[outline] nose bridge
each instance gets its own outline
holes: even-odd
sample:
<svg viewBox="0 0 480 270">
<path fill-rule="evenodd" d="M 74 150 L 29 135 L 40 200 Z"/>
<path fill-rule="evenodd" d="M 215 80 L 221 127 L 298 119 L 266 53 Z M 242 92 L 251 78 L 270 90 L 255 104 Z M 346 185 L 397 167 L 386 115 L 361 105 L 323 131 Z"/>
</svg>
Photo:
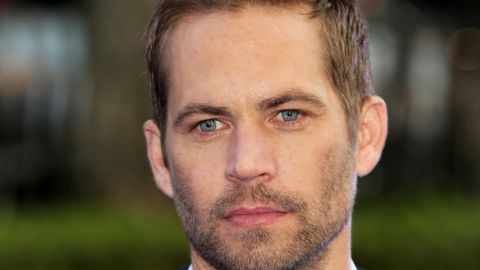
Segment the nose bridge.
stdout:
<svg viewBox="0 0 480 270">
<path fill-rule="evenodd" d="M 239 124 L 235 130 L 231 146 L 229 152 L 229 158 L 226 170 L 226 178 L 232 181 L 252 181 L 250 180 L 265 181 L 271 179 L 276 174 L 276 164 L 274 154 L 274 149 L 273 144 L 268 135 L 268 131 L 260 125 L 246 121 L 247 123 Z"/>
</svg>

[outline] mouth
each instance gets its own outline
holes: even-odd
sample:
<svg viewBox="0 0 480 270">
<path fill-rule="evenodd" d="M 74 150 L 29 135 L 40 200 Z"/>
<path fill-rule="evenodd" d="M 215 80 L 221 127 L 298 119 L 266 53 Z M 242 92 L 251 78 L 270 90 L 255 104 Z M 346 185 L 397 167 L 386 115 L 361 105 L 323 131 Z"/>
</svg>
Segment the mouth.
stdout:
<svg viewBox="0 0 480 270">
<path fill-rule="evenodd" d="M 256 207 L 252 208 L 240 207 L 232 210 L 227 213 L 224 218 L 229 224 L 235 227 L 242 228 L 249 228 L 262 227 L 270 225 L 277 221 L 280 218 L 288 213 L 288 212 L 280 209 L 276 209 L 268 207 Z"/>
</svg>

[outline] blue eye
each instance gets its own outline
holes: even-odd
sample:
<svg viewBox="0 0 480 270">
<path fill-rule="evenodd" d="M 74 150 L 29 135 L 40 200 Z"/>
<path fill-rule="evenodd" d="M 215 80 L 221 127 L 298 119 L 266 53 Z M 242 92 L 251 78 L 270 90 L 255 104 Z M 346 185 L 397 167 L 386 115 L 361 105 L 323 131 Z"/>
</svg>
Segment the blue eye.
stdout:
<svg viewBox="0 0 480 270">
<path fill-rule="evenodd" d="M 213 119 L 209 119 L 198 124 L 197 127 L 198 128 L 203 132 L 210 132 L 214 131 L 218 128 L 222 127 L 223 125 L 220 121 Z"/>
<path fill-rule="evenodd" d="M 298 119 L 300 114 L 299 111 L 293 110 L 285 110 L 281 112 L 281 116 L 283 121 L 289 122 L 294 121 Z"/>
</svg>

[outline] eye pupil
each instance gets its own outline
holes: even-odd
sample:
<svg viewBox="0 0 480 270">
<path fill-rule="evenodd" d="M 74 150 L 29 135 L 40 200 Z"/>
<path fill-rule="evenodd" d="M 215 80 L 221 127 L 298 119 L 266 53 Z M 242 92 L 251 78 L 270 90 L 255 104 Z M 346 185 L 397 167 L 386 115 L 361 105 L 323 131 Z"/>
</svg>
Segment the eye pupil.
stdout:
<svg viewBox="0 0 480 270">
<path fill-rule="evenodd" d="M 298 111 L 291 110 L 287 110 L 282 112 L 282 117 L 284 121 L 294 121 L 298 119 L 299 113 Z"/>
</svg>

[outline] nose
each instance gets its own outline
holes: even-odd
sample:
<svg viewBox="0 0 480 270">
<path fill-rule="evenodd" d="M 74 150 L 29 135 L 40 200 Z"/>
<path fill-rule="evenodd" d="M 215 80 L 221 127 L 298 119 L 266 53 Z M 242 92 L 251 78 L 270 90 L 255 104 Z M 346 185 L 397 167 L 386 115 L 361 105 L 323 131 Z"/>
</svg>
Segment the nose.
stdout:
<svg viewBox="0 0 480 270">
<path fill-rule="evenodd" d="M 226 180 L 236 183 L 262 182 L 269 181 L 274 177 L 277 171 L 276 160 L 275 160 L 273 143 L 267 131 L 262 131 L 261 128 L 246 127 L 241 129 L 239 127 L 234 134 L 233 141 L 230 147 L 229 152 L 228 163 L 225 172 Z"/>
</svg>

